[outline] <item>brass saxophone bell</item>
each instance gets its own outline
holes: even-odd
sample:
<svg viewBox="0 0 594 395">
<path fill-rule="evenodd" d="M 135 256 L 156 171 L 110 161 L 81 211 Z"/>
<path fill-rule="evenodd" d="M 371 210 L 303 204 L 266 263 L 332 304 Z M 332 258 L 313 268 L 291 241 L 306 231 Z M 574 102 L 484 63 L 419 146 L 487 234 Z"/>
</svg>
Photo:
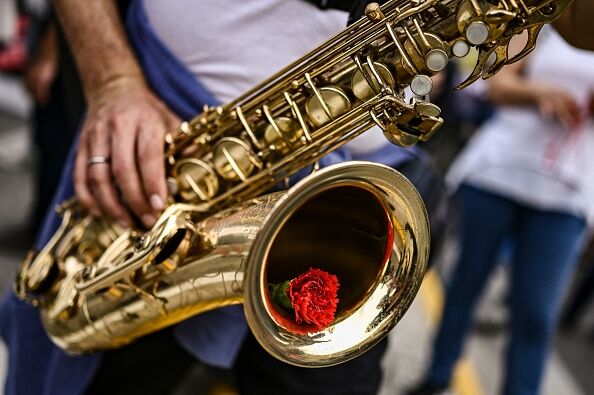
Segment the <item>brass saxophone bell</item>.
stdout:
<svg viewBox="0 0 594 395">
<path fill-rule="evenodd" d="M 396 324 L 410 305 L 424 276 L 429 250 L 429 231 L 426 212 L 420 196 L 407 179 L 391 168 L 366 162 L 349 162 L 327 168 L 300 182 L 277 201 L 252 244 L 246 263 L 246 273 L 243 281 L 245 314 L 254 336 L 267 351 L 284 362 L 305 367 L 319 367 L 337 364 L 362 354 L 383 338 L 384 334 Z M 267 284 L 290 279 L 307 270 L 312 265 L 337 275 L 341 283 L 338 309 L 333 323 L 322 331 L 311 333 L 299 331 L 294 322 L 275 306 L 268 293 Z"/>
<path fill-rule="evenodd" d="M 329 366 L 356 357 L 377 343 L 398 321 L 411 303 L 424 275 L 429 249 L 429 232 L 426 212 L 420 197 L 408 180 L 391 168 L 365 162 L 349 162 L 321 170 L 286 191 L 260 197 L 193 224 L 191 205 L 172 205 L 138 246 L 133 246 L 135 238 L 125 233 L 107 250 L 97 265 L 98 269 L 81 280 L 81 271 L 75 268 L 69 275 L 73 280 L 41 315 L 51 340 L 70 353 L 79 353 L 119 347 L 141 336 L 199 313 L 230 304 L 243 303 L 249 325 L 258 341 L 274 356 L 290 364 L 310 367 Z M 335 321 L 327 328 L 319 332 L 297 324 L 271 303 L 267 284 L 293 278 L 313 266 L 334 273 L 340 279 L 339 302 Z M 159 266 L 173 259 L 177 263 L 169 268 L 165 278 L 156 275 L 164 270 Z M 124 258 L 128 259 L 117 265 L 111 264 Z"/>
</svg>

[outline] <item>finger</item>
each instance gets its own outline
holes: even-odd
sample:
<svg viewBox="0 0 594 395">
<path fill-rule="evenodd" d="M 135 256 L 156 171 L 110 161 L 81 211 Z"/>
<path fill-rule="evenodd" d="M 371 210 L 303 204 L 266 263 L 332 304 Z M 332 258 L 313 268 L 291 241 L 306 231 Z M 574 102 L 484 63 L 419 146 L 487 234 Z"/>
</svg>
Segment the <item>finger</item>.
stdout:
<svg viewBox="0 0 594 395">
<path fill-rule="evenodd" d="M 89 166 L 88 171 L 88 177 L 92 192 L 96 200 L 104 213 L 116 219 L 122 226 L 127 227 L 132 222 L 128 213 L 119 200 L 117 190 L 113 181 L 110 167 L 108 163 L 100 163 Z M 90 157 L 110 157 L 110 137 L 106 125 L 96 124 L 90 135 L 89 142 L 89 147 Z"/>
<path fill-rule="evenodd" d="M 91 167 L 89 171 L 89 178 L 92 190 L 97 201 L 103 212 L 109 216 L 117 220 L 122 227 L 128 227 L 132 222 L 131 218 L 117 197 L 117 191 L 112 181 L 111 172 L 107 164 L 98 164 Z"/>
<path fill-rule="evenodd" d="M 100 216 L 100 209 L 89 188 L 87 177 L 88 143 L 87 134 L 83 128 L 79 142 L 78 149 L 75 161 L 73 175 L 74 190 L 79 201 L 90 211 L 93 216 Z"/>
<path fill-rule="evenodd" d="M 178 116 L 173 113 L 169 111 L 166 111 L 164 115 L 165 122 L 166 126 L 168 132 L 172 132 L 174 130 L 181 124 L 182 120 Z"/>
<path fill-rule="evenodd" d="M 157 99 L 154 98 L 155 106 L 159 108 L 162 119 L 168 132 L 172 131 L 177 128 L 182 121 L 166 104 Z"/>
<path fill-rule="evenodd" d="M 566 101 L 568 109 L 573 121 L 573 126 L 575 127 L 579 125 L 582 121 L 582 114 L 580 106 L 573 97 L 569 96 L 568 96 Z"/>
<path fill-rule="evenodd" d="M 157 212 L 162 211 L 167 194 L 165 179 L 164 152 L 163 154 L 164 138 L 166 130 L 163 122 L 156 121 L 149 123 L 145 123 L 139 131 L 137 145 L 137 157 L 140 164 L 140 172 L 144 190 L 149 199 L 152 208 Z"/>
<path fill-rule="evenodd" d="M 563 98 L 560 98 L 556 101 L 555 110 L 557 117 L 561 122 L 565 128 L 570 129 L 576 125 L 577 121 L 571 109 L 570 103 Z"/>
<path fill-rule="evenodd" d="M 539 104 L 539 110 L 544 119 L 550 120 L 554 120 L 555 118 L 555 113 L 554 108 L 550 102 L 548 101 L 544 101 Z"/>
<path fill-rule="evenodd" d="M 152 210 L 145 196 L 135 158 L 135 151 L 137 132 L 136 122 L 132 119 L 120 119 L 113 123 L 114 133 L 111 142 L 112 162 L 111 169 L 116 182 L 123 196 L 129 207 L 138 217 L 142 219 L 143 215 L 151 214 Z"/>
</svg>

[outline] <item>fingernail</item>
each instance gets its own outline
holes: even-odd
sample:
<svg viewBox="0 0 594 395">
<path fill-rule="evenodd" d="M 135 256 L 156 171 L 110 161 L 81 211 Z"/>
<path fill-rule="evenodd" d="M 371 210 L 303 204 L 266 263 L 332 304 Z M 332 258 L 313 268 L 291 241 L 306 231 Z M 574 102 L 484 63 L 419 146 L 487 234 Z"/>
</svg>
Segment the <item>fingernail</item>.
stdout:
<svg viewBox="0 0 594 395">
<path fill-rule="evenodd" d="M 156 217 L 150 214 L 146 214 L 142 216 L 142 220 L 145 225 L 147 226 L 151 226 L 155 223 L 156 219 Z"/>
<path fill-rule="evenodd" d="M 129 226 L 129 222 L 123 219 L 119 219 L 121 220 L 118 220 L 118 224 L 123 228 L 128 228 Z"/>
<path fill-rule="evenodd" d="M 91 209 L 90 212 L 92 216 L 97 217 L 101 216 L 101 213 L 96 209 Z"/>
<path fill-rule="evenodd" d="M 150 198 L 150 202 L 152 207 L 155 211 L 159 211 L 163 210 L 164 206 L 164 203 L 162 199 L 159 195 L 155 194 L 152 194 Z"/>
</svg>

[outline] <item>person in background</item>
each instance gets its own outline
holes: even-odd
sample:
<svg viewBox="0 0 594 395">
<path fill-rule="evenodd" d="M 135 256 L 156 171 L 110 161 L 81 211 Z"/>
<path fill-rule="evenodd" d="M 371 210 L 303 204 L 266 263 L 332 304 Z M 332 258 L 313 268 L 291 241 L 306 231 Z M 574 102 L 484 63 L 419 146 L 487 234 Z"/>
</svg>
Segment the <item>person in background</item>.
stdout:
<svg viewBox="0 0 594 395">
<path fill-rule="evenodd" d="M 30 11 L 31 21 L 28 36 L 28 58 L 24 75 L 25 85 L 33 100 L 32 127 L 36 152 L 36 198 L 32 221 L 32 228 L 37 231 L 52 201 L 53 196 L 61 178 L 61 171 L 75 136 L 75 132 L 81 119 L 84 103 L 80 84 L 72 58 L 59 26 L 55 21 L 50 8 L 46 8 L 40 12 Z"/>
<path fill-rule="evenodd" d="M 449 283 L 443 315 L 433 349 L 433 356 L 424 382 L 411 391 L 411 395 L 425 395 L 446 393 L 454 366 L 461 353 L 464 340 L 471 326 L 474 307 L 495 264 L 499 247 L 506 236 L 515 239 L 513 261 L 510 266 L 511 278 L 511 337 L 505 361 L 506 373 L 502 393 L 508 395 L 534 395 L 538 394 L 549 346 L 556 324 L 561 298 L 575 266 L 589 220 L 594 219 L 594 125 L 590 103 L 594 90 L 594 53 L 570 47 L 553 29 L 544 29 L 534 54 L 517 63 L 506 67 L 490 81 L 489 92 L 491 100 L 499 106 L 497 114 L 481 128 L 452 166 L 447 180 L 461 202 L 461 252 Z"/>
<path fill-rule="evenodd" d="M 557 20 L 552 23 L 557 31 L 569 44 L 578 48 L 587 50 L 594 51 L 594 24 L 592 24 L 592 15 L 594 15 L 594 3 L 590 0 L 573 0 L 568 9 Z"/>
<path fill-rule="evenodd" d="M 447 66 L 446 69 L 432 77 L 433 85 L 430 98 L 432 103 L 436 104 L 441 110 L 440 116 L 445 120 L 438 132 L 427 141 L 418 144 L 423 148 L 431 155 L 440 174 L 444 175 L 451 162 L 467 138 L 463 137 L 464 131 L 464 114 L 461 99 L 461 95 L 453 89 L 457 83 L 460 67 L 457 61 L 450 61 Z"/>
<path fill-rule="evenodd" d="M 25 66 L 26 58 L 26 34 L 29 23 L 29 19 L 23 11 L 23 7 L 22 2 L 15 0 L 4 0 L 0 2 L 0 72 L 17 73 L 21 72 Z"/>
</svg>

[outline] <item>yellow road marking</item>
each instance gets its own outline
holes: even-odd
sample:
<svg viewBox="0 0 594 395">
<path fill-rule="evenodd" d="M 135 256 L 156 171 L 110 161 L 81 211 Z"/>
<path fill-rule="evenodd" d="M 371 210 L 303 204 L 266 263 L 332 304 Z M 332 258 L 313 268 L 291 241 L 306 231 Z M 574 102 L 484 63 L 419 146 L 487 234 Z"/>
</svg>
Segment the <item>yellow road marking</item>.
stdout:
<svg viewBox="0 0 594 395">
<path fill-rule="evenodd" d="M 420 290 L 420 299 L 425 313 L 431 326 L 435 329 L 441 320 L 441 314 L 444 302 L 444 290 L 443 285 L 438 275 L 434 270 L 430 270 L 426 275 Z M 481 385 L 476 369 L 469 359 L 463 358 L 458 363 L 454 371 L 452 382 L 452 388 L 457 395 L 484 395 L 485 393 Z"/>
</svg>

